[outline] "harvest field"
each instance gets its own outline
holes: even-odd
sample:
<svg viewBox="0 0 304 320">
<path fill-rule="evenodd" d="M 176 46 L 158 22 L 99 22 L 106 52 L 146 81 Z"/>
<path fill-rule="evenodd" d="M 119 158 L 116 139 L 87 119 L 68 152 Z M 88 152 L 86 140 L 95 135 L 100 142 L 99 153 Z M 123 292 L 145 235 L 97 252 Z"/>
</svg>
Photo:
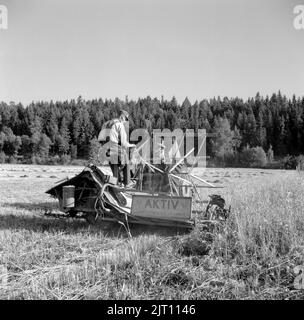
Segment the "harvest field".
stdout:
<svg viewBox="0 0 304 320">
<path fill-rule="evenodd" d="M 58 219 L 43 216 L 45 209 L 56 210 L 57 201 L 43 193 L 57 181 L 67 176 L 71 177 L 81 171 L 81 167 L 18 165 L 0 165 L 0 299 L 210 299 L 298 299 L 304 297 L 299 274 L 301 268 L 304 264 L 304 174 L 294 171 L 247 169 L 207 169 L 205 173 L 196 169 L 196 174 L 217 185 L 225 185 L 224 189 L 208 190 L 210 194 L 220 193 L 231 207 L 231 215 L 225 227 L 211 234 L 203 230 L 198 215 L 196 228 L 190 233 L 177 233 L 167 228 L 149 228 L 141 226 L 131 226 L 131 238 L 122 225 L 98 222 L 93 226 L 82 220 Z M 207 189 L 204 189 L 204 196 L 207 200 Z"/>
</svg>

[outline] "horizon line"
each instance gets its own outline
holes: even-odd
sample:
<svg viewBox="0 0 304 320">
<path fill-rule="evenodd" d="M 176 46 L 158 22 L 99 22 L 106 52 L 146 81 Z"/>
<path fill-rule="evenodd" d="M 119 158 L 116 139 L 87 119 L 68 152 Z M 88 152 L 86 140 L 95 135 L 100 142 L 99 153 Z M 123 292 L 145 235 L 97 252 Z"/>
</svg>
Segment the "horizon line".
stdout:
<svg viewBox="0 0 304 320">
<path fill-rule="evenodd" d="M 187 96 L 181 101 L 174 95 L 171 96 L 171 98 L 165 97 L 165 95 L 156 96 L 152 97 L 152 95 L 139 96 L 136 98 L 129 98 L 129 95 L 125 95 L 125 97 L 121 98 L 117 96 L 115 97 L 105 98 L 101 97 L 87 98 L 80 94 L 74 97 L 58 99 L 34 99 L 30 102 L 25 102 L 19 101 L 17 102 L 13 100 L 7 99 L 0 99 L 0 104 L 4 103 L 8 105 L 12 104 L 17 105 L 21 104 L 25 107 L 35 104 L 43 102 L 44 103 L 55 103 L 76 100 L 80 97 L 85 101 L 102 100 L 103 102 L 108 101 L 114 102 L 117 99 L 123 102 L 127 102 L 128 103 L 132 101 L 135 102 L 141 99 L 145 99 L 149 98 L 152 100 L 158 99 L 159 101 L 163 100 L 169 102 L 174 98 L 176 99 L 177 103 L 182 105 L 187 98 L 191 104 L 199 103 L 203 101 L 209 101 L 215 99 L 222 99 L 226 98 L 231 99 L 239 99 L 245 102 L 251 99 L 256 97 L 258 95 L 262 98 L 270 98 L 274 95 L 280 93 L 282 97 L 286 97 L 289 101 L 294 97 L 302 99 L 304 98 L 304 92 L 302 95 L 298 95 L 295 93 L 289 94 L 285 94 L 280 88 L 276 91 L 271 93 L 261 94 L 258 90 L 255 95 L 245 97 L 237 96 L 220 95 L 215 96 L 196 99 L 190 98 Z"/>
</svg>

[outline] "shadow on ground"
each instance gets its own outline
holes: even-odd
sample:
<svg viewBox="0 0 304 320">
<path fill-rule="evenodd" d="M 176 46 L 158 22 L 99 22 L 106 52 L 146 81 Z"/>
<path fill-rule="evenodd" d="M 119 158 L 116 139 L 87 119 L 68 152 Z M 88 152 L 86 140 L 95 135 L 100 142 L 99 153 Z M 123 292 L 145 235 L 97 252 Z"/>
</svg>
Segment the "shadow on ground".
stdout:
<svg viewBox="0 0 304 320">
<path fill-rule="evenodd" d="M 52 210 L 59 209 L 58 202 L 42 202 L 36 203 L 20 202 L 8 203 L 8 202 L 2 204 L 2 207 L 9 207 L 17 209 L 32 211 L 41 210 L 41 211 L 46 210 Z"/>
<path fill-rule="evenodd" d="M 51 203 L 47 202 L 30 204 L 18 202 L 16 203 L 6 203 L 2 205 L 3 208 L 8 207 L 32 211 L 32 213 L 28 213 L 0 214 L 0 230 L 25 230 L 37 232 L 47 232 L 56 233 L 56 232 L 68 234 L 86 233 L 105 236 L 111 238 L 127 238 L 128 234 L 125 227 L 121 224 L 117 222 L 107 222 L 103 221 L 99 218 L 95 224 L 90 224 L 84 219 L 65 218 L 65 217 L 56 218 L 44 215 L 49 210 L 59 207 L 56 203 Z M 149 235 L 168 236 L 172 236 L 189 232 L 183 229 L 155 226 L 148 226 L 136 224 L 131 224 L 129 227 L 132 237 L 136 237 L 145 234 Z"/>
</svg>

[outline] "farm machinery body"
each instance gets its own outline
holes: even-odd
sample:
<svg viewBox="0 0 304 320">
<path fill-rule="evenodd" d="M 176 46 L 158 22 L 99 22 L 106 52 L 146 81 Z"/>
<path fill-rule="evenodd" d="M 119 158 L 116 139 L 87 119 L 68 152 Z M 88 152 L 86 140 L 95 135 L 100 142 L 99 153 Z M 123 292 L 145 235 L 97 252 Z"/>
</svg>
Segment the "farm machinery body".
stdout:
<svg viewBox="0 0 304 320">
<path fill-rule="evenodd" d="M 195 217 L 198 211 L 193 210 L 194 198 L 198 198 L 194 202 L 207 202 L 200 200 L 199 187 L 215 188 L 216 187 L 190 172 L 181 160 L 173 165 L 154 165 L 147 163 L 140 163 L 133 177 L 134 187 L 126 189 L 118 184 L 116 178 L 109 174 L 104 167 L 98 167 L 92 164 L 88 165 L 82 172 L 71 179 L 67 178 L 59 182 L 46 192 L 59 200 L 59 207 L 63 217 L 85 218 L 89 223 L 93 223 L 98 219 L 105 221 L 117 221 L 124 224 L 140 224 L 156 226 L 162 226 L 191 229 L 195 224 Z M 203 213 L 205 220 L 226 220 L 229 211 L 224 208 L 225 202 L 221 196 L 211 194 L 207 209 Z M 192 180 L 197 180 L 205 184 L 203 186 L 199 186 Z"/>
</svg>

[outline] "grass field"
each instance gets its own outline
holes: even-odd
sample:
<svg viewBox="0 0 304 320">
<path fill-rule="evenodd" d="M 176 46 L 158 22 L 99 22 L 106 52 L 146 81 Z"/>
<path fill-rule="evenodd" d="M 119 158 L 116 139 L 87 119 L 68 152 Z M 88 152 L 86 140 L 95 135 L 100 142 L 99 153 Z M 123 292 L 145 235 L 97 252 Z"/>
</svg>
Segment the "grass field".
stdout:
<svg viewBox="0 0 304 320">
<path fill-rule="evenodd" d="M 204 231 L 198 217 L 198 223 L 191 233 L 179 234 L 167 228 L 146 228 L 142 226 L 131 226 L 132 238 L 127 235 L 122 225 L 102 222 L 89 226 L 85 221 L 49 218 L 43 216 L 44 208 L 56 208 L 57 202 L 44 193 L 49 188 L 57 181 L 67 176 L 73 176 L 83 168 L 76 167 L 9 165 L 0 165 L 0 299 L 209 299 L 298 299 L 304 297 L 304 291 L 294 286 L 300 269 L 304 264 L 304 175 L 294 171 L 279 171 L 252 169 L 209 169 L 205 172 L 197 170 L 197 174 L 216 184 L 225 185 L 223 189 L 204 191 L 205 199 L 208 192 L 222 194 L 231 208 L 232 213 L 225 227 L 211 234 Z"/>
</svg>

